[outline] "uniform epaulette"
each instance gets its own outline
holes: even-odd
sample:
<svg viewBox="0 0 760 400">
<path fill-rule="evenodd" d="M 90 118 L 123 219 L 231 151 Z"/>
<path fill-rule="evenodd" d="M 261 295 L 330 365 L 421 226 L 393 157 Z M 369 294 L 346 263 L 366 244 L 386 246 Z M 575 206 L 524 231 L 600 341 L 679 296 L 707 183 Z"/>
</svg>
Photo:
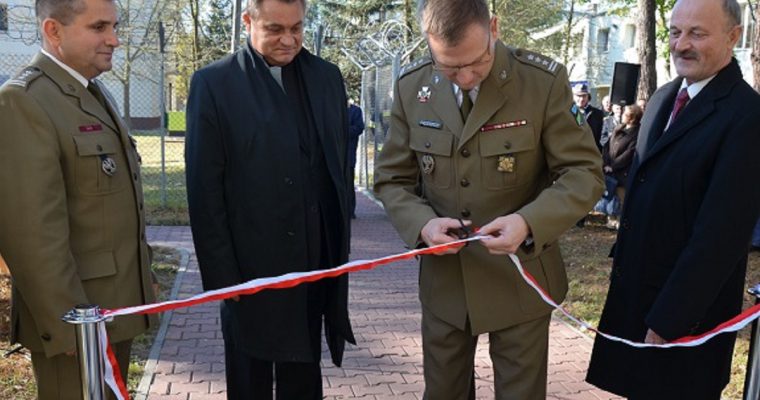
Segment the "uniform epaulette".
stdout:
<svg viewBox="0 0 760 400">
<path fill-rule="evenodd" d="M 513 52 L 516 58 L 521 62 L 525 64 L 530 65 L 545 71 L 554 75 L 560 70 L 561 64 L 558 62 L 550 58 L 537 53 L 522 49 L 515 49 Z"/>
<path fill-rule="evenodd" d="M 432 61 L 429 57 L 424 57 L 402 67 L 399 75 L 399 79 L 410 73 L 419 69 L 424 66 L 429 65 Z"/>
<path fill-rule="evenodd" d="M 7 85 L 20 86 L 18 87 L 26 88 L 31 82 L 37 78 L 42 75 L 42 71 L 36 67 L 30 66 L 23 69 L 18 75 L 11 79 L 6 82 Z"/>
</svg>

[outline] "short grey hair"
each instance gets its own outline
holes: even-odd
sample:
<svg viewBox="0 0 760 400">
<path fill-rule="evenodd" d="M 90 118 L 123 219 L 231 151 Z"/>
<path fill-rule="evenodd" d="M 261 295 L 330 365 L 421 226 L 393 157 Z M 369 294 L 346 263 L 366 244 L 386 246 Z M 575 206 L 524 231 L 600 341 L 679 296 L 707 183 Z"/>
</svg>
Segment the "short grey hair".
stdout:
<svg viewBox="0 0 760 400">
<path fill-rule="evenodd" d="M 73 21 L 75 17 L 85 11 L 86 5 L 83 0 L 36 0 L 35 5 L 35 10 L 38 21 L 40 23 L 46 19 L 49 18 L 55 19 L 64 25 L 67 25 Z"/>
<path fill-rule="evenodd" d="M 490 13 L 486 0 L 420 0 L 418 6 L 418 16 L 421 28 L 424 34 L 438 37 L 448 45 L 455 45 L 463 38 L 467 28 L 475 22 L 488 30 L 490 19 Z"/>
<path fill-rule="evenodd" d="M 247 3 L 246 11 L 248 15 L 255 19 L 262 4 L 266 0 L 248 0 L 248 5 Z M 283 3 L 290 4 L 297 3 L 301 3 L 304 11 L 305 12 L 307 8 L 307 0 L 274 0 Z"/>
<path fill-rule="evenodd" d="M 730 28 L 742 24 L 742 14 L 740 5 L 738 4 L 737 0 L 723 0 L 723 8 L 724 12 L 729 20 Z"/>
</svg>

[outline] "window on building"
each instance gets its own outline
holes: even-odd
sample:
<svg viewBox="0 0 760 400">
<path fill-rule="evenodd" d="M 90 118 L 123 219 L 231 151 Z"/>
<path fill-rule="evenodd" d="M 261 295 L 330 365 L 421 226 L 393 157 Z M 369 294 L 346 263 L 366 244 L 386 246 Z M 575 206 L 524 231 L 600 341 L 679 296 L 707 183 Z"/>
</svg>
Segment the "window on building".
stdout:
<svg viewBox="0 0 760 400">
<path fill-rule="evenodd" d="M 636 26 L 632 24 L 629 24 L 625 26 L 625 42 L 626 48 L 632 48 L 635 46 L 636 34 Z"/>
<path fill-rule="evenodd" d="M 8 29 L 8 5 L 5 3 L 0 3 L 0 31 L 7 31 Z"/>
<path fill-rule="evenodd" d="M 608 27 L 604 29 L 599 29 L 597 32 L 597 48 L 599 52 L 607 52 L 609 49 L 609 35 L 610 31 Z"/>
</svg>

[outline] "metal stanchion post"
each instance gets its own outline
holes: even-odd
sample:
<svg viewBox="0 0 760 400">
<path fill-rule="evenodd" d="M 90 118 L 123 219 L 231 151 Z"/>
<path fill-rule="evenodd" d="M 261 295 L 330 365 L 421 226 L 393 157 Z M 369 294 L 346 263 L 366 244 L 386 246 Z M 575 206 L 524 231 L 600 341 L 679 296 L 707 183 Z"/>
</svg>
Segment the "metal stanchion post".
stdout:
<svg viewBox="0 0 760 400">
<path fill-rule="evenodd" d="M 102 315 L 98 306 L 94 305 L 78 305 L 62 317 L 64 321 L 75 326 L 76 332 L 76 349 L 79 361 L 83 396 L 83 400 L 105 400 L 105 390 L 103 371 L 103 359 L 100 350 L 98 325 L 105 323 L 105 319 Z"/>
<path fill-rule="evenodd" d="M 760 399 L 760 329 L 758 329 L 758 322 L 756 319 L 752 325 L 752 329 L 750 346 L 746 373 L 743 400 L 755 400 Z M 756 298 L 756 304 L 760 303 L 760 283 L 747 291 Z"/>
</svg>

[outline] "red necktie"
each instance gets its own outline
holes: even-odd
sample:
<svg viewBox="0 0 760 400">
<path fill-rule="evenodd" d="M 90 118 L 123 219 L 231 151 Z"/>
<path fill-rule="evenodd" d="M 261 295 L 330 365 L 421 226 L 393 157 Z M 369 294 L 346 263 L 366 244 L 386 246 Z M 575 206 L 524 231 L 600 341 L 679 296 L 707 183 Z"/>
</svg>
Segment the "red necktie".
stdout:
<svg viewBox="0 0 760 400">
<path fill-rule="evenodd" d="M 686 88 L 682 88 L 679 92 L 676 98 L 673 110 L 671 116 L 671 123 L 674 122 L 681 111 L 690 99 L 688 92 Z"/>
</svg>

